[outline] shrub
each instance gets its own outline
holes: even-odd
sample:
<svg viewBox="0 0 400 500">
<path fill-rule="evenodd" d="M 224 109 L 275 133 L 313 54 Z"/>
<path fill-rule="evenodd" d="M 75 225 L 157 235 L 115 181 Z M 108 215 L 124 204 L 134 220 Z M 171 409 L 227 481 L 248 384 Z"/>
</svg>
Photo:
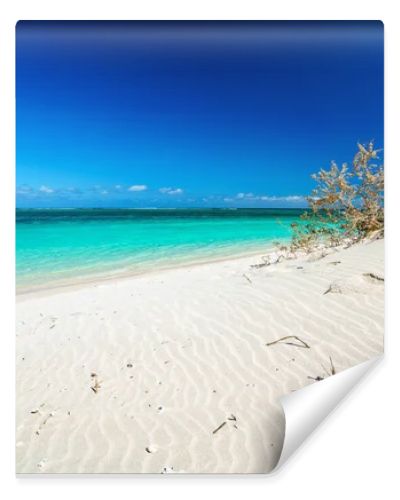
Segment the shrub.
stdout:
<svg viewBox="0 0 400 500">
<path fill-rule="evenodd" d="M 383 237 L 384 231 L 384 167 L 375 163 L 378 158 L 379 149 L 375 151 L 373 141 L 366 145 L 358 144 L 358 149 L 350 167 L 345 163 L 340 167 L 333 161 L 329 170 L 322 169 L 311 177 L 316 181 L 316 186 L 308 200 L 309 209 L 302 217 L 302 222 L 291 224 L 293 232 L 291 246 L 292 250 L 301 249 L 309 250 L 322 242 L 329 245 L 336 246 L 347 240 L 354 242 L 373 235 L 377 237 Z"/>
</svg>

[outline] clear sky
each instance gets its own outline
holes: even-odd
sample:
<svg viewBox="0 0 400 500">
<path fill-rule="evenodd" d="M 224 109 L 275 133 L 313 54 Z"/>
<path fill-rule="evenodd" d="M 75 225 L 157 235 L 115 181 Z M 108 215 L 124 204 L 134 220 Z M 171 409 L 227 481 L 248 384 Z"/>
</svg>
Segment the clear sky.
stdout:
<svg viewBox="0 0 400 500">
<path fill-rule="evenodd" d="M 366 142 L 373 138 L 379 148 L 383 145 L 383 25 L 379 22 L 28 22 L 17 23 L 17 207 L 24 207 L 173 207 L 295 207 L 304 205 L 303 196 L 309 193 L 313 185 L 309 175 L 333 161 L 351 161 L 357 141 Z"/>
</svg>

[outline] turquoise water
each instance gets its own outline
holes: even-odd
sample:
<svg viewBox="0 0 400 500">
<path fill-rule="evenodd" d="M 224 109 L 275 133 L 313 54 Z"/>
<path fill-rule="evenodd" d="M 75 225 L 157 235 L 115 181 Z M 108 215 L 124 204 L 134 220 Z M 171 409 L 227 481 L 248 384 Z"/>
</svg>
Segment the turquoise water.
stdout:
<svg viewBox="0 0 400 500">
<path fill-rule="evenodd" d="M 284 241 L 290 237 L 290 223 L 298 220 L 301 210 L 285 209 L 178 209 L 174 210 L 160 209 L 155 210 L 147 209 L 16 209 L 16 272 L 18 288 L 44 287 L 90 279 L 144 272 L 153 269 L 227 257 L 265 249 L 277 240 Z"/>
</svg>

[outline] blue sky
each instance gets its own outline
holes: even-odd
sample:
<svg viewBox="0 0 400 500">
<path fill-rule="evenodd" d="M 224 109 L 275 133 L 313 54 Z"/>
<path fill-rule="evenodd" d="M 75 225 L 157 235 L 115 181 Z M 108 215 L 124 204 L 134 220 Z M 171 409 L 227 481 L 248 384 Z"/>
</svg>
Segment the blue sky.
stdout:
<svg viewBox="0 0 400 500">
<path fill-rule="evenodd" d="M 333 160 L 339 162 L 352 160 L 357 141 L 366 142 L 373 138 L 380 148 L 383 144 L 383 25 L 378 22 L 26 22 L 17 23 L 17 207 L 187 207 L 264 207 L 304 206 L 303 196 L 309 193 L 313 185 L 310 175 Z"/>
</svg>

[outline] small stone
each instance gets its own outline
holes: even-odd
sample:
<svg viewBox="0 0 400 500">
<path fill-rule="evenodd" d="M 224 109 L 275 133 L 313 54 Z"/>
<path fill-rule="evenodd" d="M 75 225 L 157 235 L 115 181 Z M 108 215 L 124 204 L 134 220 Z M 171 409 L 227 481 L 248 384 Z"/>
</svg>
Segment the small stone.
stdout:
<svg viewBox="0 0 400 500">
<path fill-rule="evenodd" d="M 166 466 L 165 468 L 164 466 L 161 472 L 163 474 L 169 473 L 173 473 L 175 472 L 173 467 Z"/>
</svg>

